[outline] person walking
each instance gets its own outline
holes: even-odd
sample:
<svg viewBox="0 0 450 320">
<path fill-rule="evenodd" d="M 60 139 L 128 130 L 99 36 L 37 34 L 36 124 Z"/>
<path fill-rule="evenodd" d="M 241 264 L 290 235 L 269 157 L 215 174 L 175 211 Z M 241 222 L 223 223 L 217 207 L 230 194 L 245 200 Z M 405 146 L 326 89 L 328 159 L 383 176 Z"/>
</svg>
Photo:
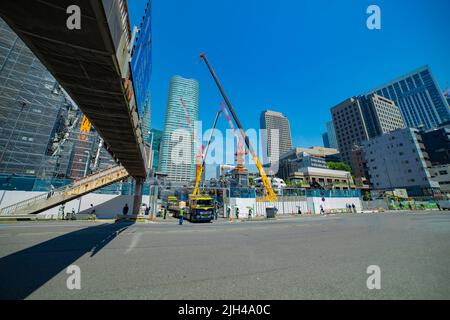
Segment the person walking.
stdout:
<svg viewBox="0 0 450 320">
<path fill-rule="evenodd" d="M 184 208 L 180 208 L 179 217 L 179 225 L 182 225 L 183 224 L 184 216 Z"/>
<path fill-rule="evenodd" d="M 167 208 L 165 205 L 164 210 L 164 214 L 163 218 L 165 221 L 167 214 Z"/>
<path fill-rule="evenodd" d="M 322 215 L 326 214 L 325 213 L 324 209 L 322 205 L 320 205 L 320 214 Z"/>
<path fill-rule="evenodd" d="M 352 206 L 352 210 L 355 214 L 356 212 L 356 207 L 354 203 L 352 203 L 351 208 Z"/>
<path fill-rule="evenodd" d="M 93 205 L 94 204 L 90 204 L 90 210 L 89 219 L 94 220 L 95 220 L 96 216 L 96 211 Z"/>
<path fill-rule="evenodd" d="M 124 216 L 126 216 L 129 210 L 128 204 L 126 202 L 125 206 L 124 206 L 122 211 Z"/>
</svg>

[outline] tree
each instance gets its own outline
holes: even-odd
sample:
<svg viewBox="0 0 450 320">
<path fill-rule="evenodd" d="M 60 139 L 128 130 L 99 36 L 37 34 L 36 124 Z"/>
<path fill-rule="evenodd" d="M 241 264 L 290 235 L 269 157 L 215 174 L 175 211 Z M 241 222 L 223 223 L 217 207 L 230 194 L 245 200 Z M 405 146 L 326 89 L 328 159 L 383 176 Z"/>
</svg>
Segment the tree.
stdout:
<svg viewBox="0 0 450 320">
<path fill-rule="evenodd" d="M 331 162 L 326 162 L 329 169 L 335 170 L 339 170 L 344 171 L 351 172 L 351 168 L 348 164 L 341 162 L 333 162 L 329 161 Z"/>
</svg>

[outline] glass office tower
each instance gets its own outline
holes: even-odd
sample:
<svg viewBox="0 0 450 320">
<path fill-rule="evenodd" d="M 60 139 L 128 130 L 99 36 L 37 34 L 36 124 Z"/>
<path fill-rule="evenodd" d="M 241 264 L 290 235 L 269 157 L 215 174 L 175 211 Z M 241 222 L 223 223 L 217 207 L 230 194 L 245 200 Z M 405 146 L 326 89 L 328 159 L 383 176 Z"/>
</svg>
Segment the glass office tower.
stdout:
<svg viewBox="0 0 450 320">
<path fill-rule="evenodd" d="M 404 120 L 407 126 L 410 127 L 429 129 L 437 127 L 441 123 L 450 120 L 450 110 L 441 90 L 438 85 L 428 66 L 425 66 L 421 68 L 380 87 L 377 88 L 372 91 L 380 95 L 393 101 L 400 109 Z"/>
<path fill-rule="evenodd" d="M 164 174 L 167 174 L 168 180 L 172 182 L 191 182 L 195 177 L 195 158 L 197 141 L 195 125 L 198 120 L 198 108 L 199 88 L 198 81 L 194 79 L 186 79 L 180 76 L 173 76 L 170 81 L 165 119 L 165 124 L 161 149 L 159 170 Z M 179 100 L 182 99 L 183 103 Z"/>
</svg>

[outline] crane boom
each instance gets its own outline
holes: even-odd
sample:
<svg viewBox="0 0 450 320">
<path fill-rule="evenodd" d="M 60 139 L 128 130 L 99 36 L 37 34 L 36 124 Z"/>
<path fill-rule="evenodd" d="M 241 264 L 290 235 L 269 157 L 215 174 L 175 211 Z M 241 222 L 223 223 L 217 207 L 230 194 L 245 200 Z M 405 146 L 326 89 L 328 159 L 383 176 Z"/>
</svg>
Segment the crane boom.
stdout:
<svg viewBox="0 0 450 320">
<path fill-rule="evenodd" d="M 197 195 L 198 195 L 199 190 L 199 186 L 205 163 L 208 151 L 212 138 L 218 119 L 222 111 L 220 108 L 217 112 L 212 128 L 211 135 L 210 133 L 209 139 L 205 148 L 205 152 L 202 156 L 202 163 L 199 169 L 196 174 L 195 186 L 192 195 L 196 196 Z"/>
<path fill-rule="evenodd" d="M 258 171 L 260 175 L 266 191 L 266 199 L 269 201 L 276 201 L 277 197 L 275 192 L 273 190 L 271 184 L 257 155 L 251 144 L 249 139 L 245 132 L 243 127 L 236 114 L 222 86 L 218 78 L 210 64 L 205 54 L 203 53 L 199 56 L 206 64 L 214 80 L 232 115 L 241 134 L 244 139 L 246 145 L 249 150 L 253 160 L 257 167 Z"/>
<path fill-rule="evenodd" d="M 233 123 L 224 103 L 222 102 L 221 101 L 221 106 L 223 110 L 225 116 L 228 122 L 233 134 L 237 141 L 236 162 L 236 167 L 237 169 L 242 171 L 244 168 L 244 163 L 243 156 L 245 156 L 246 152 L 244 146 L 243 147 L 242 137 L 238 135 L 234 127 Z"/>
</svg>

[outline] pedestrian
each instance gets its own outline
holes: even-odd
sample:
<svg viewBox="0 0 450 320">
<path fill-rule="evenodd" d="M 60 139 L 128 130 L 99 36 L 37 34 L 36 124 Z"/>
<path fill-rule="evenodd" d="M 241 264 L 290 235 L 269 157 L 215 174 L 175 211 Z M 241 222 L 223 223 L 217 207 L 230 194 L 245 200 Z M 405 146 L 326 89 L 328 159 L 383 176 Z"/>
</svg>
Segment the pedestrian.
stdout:
<svg viewBox="0 0 450 320">
<path fill-rule="evenodd" d="M 239 219 L 239 209 L 240 208 L 236 207 L 236 219 Z"/>
<path fill-rule="evenodd" d="M 326 214 L 325 213 L 324 209 L 322 205 L 320 205 L 320 214 L 322 215 Z"/>
<path fill-rule="evenodd" d="M 218 220 L 218 208 L 216 208 L 214 212 L 214 219 L 217 220 Z"/>
<path fill-rule="evenodd" d="M 126 216 L 129 210 L 129 209 L 127 202 L 123 208 L 123 212 L 122 210 L 124 216 Z"/>
<path fill-rule="evenodd" d="M 165 205 L 164 210 L 164 217 L 163 217 L 165 221 L 167 213 L 167 208 Z"/>
<path fill-rule="evenodd" d="M 231 211 L 231 209 L 228 205 L 227 207 L 227 217 L 230 217 Z"/>
<path fill-rule="evenodd" d="M 183 224 L 184 216 L 184 209 L 182 208 L 180 208 L 179 215 L 179 225 L 182 225 Z"/>
<path fill-rule="evenodd" d="M 60 208 L 59 209 L 59 213 L 62 221 L 63 219 L 64 221 L 64 216 L 65 204 L 61 204 Z"/>
<path fill-rule="evenodd" d="M 351 207 L 352 205 L 352 210 L 355 214 L 356 212 L 356 207 L 354 203 L 352 203 Z"/>
<path fill-rule="evenodd" d="M 145 212 L 144 210 L 144 215 L 148 216 L 150 211 L 150 207 L 146 205 Z"/>
<path fill-rule="evenodd" d="M 302 213 L 301 209 L 302 208 L 298 207 L 298 214 L 301 215 Z"/>
<path fill-rule="evenodd" d="M 404 207 L 402 202 L 399 203 L 400 210 L 403 210 L 403 206 Z"/>
<path fill-rule="evenodd" d="M 96 218 L 95 213 L 96 215 L 96 211 L 93 205 L 94 204 L 90 204 L 90 213 L 89 217 L 90 219 L 94 219 Z"/>
<path fill-rule="evenodd" d="M 75 211 L 73 207 L 72 210 L 70 220 L 75 220 L 76 219 L 75 216 Z"/>
</svg>

